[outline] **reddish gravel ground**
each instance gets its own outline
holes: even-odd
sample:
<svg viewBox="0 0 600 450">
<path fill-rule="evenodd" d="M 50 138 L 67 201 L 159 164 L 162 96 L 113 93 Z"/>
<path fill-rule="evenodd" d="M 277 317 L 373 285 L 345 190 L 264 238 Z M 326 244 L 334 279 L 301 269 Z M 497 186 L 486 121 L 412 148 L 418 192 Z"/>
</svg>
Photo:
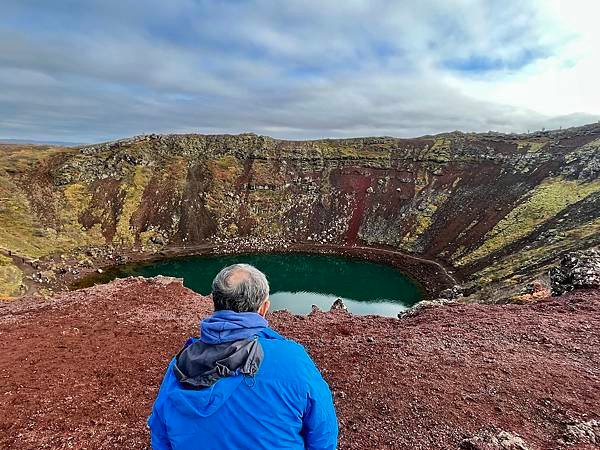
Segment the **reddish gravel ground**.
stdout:
<svg viewBox="0 0 600 450">
<path fill-rule="evenodd" d="M 594 436 L 574 438 L 568 428 L 600 418 L 600 291 L 584 291 L 527 305 L 458 305 L 425 309 L 416 316 L 402 320 L 377 317 L 357 317 L 342 312 L 314 314 L 304 317 L 281 312 L 269 316 L 271 326 L 306 346 L 332 388 L 340 421 L 340 449 L 460 449 L 462 439 L 508 432 L 520 435 L 529 449 L 594 448 Z M 145 422 L 165 367 L 189 335 L 197 334 L 197 320 L 211 311 L 210 302 L 169 279 L 130 279 L 59 295 L 49 302 L 27 299 L 0 305 L 0 411 L 0 448 L 116 448 L 139 449 L 149 446 Z M 469 447 L 462 443 L 463 448 L 515 448 L 519 447 Z"/>
</svg>

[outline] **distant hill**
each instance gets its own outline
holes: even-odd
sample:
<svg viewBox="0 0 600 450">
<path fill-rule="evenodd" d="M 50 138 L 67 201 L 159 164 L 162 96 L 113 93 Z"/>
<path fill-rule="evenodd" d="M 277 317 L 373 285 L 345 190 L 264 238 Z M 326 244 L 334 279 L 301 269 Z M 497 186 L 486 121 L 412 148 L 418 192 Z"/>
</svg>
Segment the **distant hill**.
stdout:
<svg viewBox="0 0 600 450">
<path fill-rule="evenodd" d="M 6 139 L 0 138 L 0 143 L 13 144 L 25 144 L 42 145 L 61 146 L 65 146 L 69 147 L 83 145 L 84 143 L 71 142 L 61 141 L 40 141 L 36 140 L 16 139 Z"/>
</svg>

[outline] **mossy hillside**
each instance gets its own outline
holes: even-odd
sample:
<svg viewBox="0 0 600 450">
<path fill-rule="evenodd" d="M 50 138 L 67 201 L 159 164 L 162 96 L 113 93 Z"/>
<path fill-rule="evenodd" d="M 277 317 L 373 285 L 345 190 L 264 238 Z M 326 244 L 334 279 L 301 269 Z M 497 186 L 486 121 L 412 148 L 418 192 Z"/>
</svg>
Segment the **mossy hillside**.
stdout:
<svg viewBox="0 0 600 450">
<path fill-rule="evenodd" d="M 584 249 L 597 244 L 597 239 L 600 235 L 600 218 L 561 232 L 561 238 L 553 242 L 540 242 L 533 248 L 513 253 L 489 265 L 470 277 L 474 280 L 479 280 L 479 284 L 486 284 L 490 282 L 509 279 L 519 272 L 526 273 L 529 266 L 539 266 L 541 262 L 546 261 L 542 268 L 545 269 L 554 264 L 560 254 L 577 249 Z"/>
<path fill-rule="evenodd" d="M 21 256 L 34 259 L 58 252 L 67 252 L 77 247 L 83 247 L 105 243 L 98 227 L 88 230 L 83 229 L 78 220 L 78 216 L 86 207 L 90 198 L 85 186 L 79 184 L 66 187 L 64 191 L 54 192 L 47 200 L 47 205 L 55 211 L 54 216 L 58 219 L 55 227 L 47 227 L 43 225 L 32 207 L 26 194 L 16 185 L 9 180 L 5 178 L 0 180 L 0 198 L 2 202 L 0 209 L 0 248 L 8 249 Z"/>
<path fill-rule="evenodd" d="M 242 207 L 242 203 L 236 196 L 236 186 L 244 171 L 243 163 L 236 157 L 232 155 L 225 155 L 218 158 L 207 161 L 206 164 L 211 181 L 209 189 L 206 195 L 205 204 L 206 208 L 213 216 L 221 233 L 227 237 L 231 237 L 231 233 L 237 232 L 237 224 L 235 229 L 229 225 L 238 221 L 240 207 Z"/>
<path fill-rule="evenodd" d="M 100 224 L 96 224 L 89 229 L 85 229 L 79 221 L 79 216 L 89 209 L 92 197 L 88 186 L 82 183 L 75 183 L 64 188 L 62 197 L 57 200 L 56 209 L 61 222 L 61 232 L 64 236 L 68 236 L 72 243 L 71 247 L 77 247 L 103 245 L 105 241 L 102 233 Z"/>
<path fill-rule="evenodd" d="M 32 209 L 26 194 L 14 183 L 8 178 L 0 178 L 0 231 L 0 247 L 25 257 L 36 258 L 45 255 L 55 249 L 56 245 L 46 237 L 47 233 L 33 214 Z"/>
<path fill-rule="evenodd" d="M 517 150 L 522 151 L 530 153 L 535 153 L 540 151 L 547 143 L 547 141 L 536 141 L 518 140 L 517 143 Z"/>
<path fill-rule="evenodd" d="M 137 166 L 128 180 L 124 182 L 121 191 L 124 198 L 122 206 L 116 226 L 116 230 L 112 243 L 123 246 L 133 246 L 136 239 L 136 231 L 132 229 L 131 222 L 131 218 L 140 206 L 144 192 L 152 176 L 152 170 L 144 166 Z"/>
<path fill-rule="evenodd" d="M 384 145 L 363 146 L 357 143 L 353 145 L 329 140 L 315 141 L 316 147 L 320 155 L 326 159 L 333 158 L 356 159 L 373 159 L 390 160 L 391 149 Z"/>
<path fill-rule="evenodd" d="M 528 136 L 468 135 L 457 133 L 415 139 L 369 138 L 313 141 L 284 141 L 254 136 L 151 136 L 63 154 L 53 149 L 39 159 L 29 149 L 0 156 L 0 189 L 3 193 L 0 204 L 0 246 L 32 258 L 71 251 L 85 252 L 86 247 L 116 244 L 127 248 L 141 246 L 148 250 L 182 242 L 221 242 L 217 237 L 281 238 L 285 241 L 322 243 L 333 241 L 345 244 L 357 233 L 362 241 L 432 255 L 432 244 L 447 260 L 460 244 L 465 253 L 454 252 L 453 261 L 469 258 L 474 247 L 476 259 L 462 266 L 467 277 L 485 264 L 503 263 L 508 249 L 504 241 L 518 244 L 509 247 L 529 251 L 535 244 L 542 229 L 552 229 L 552 240 L 565 229 L 583 221 L 586 216 L 570 214 L 564 221 L 560 219 L 569 205 L 580 206 L 574 191 L 586 195 L 588 183 L 597 181 L 598 162 L 594 145 L 582 145 L 600 136 L 600 129 L 564 132 L 565 141 Z M 469 207 L 481 212 L 477 221 L 464 217 L 468 210 L 447 207 L 449 201 L 458 205 L 457 196 L 474 195 Z M 356 192 L 348 192 L 348 186 L 356 186 L 355 177 L 368 177 L 372 185 L 355 188 L 368 191 L 357 215 Z M 501 200 L 503 180 L 498 174 L 506 175 L 516 190 L 510 205 Z M 533 173 L 536 179 L 553 177 L 526 194 Z M 552 142 L 552 146 L 535 148 L 535 143 Z M 490 175 L 486 178 L 472 175 L 481 170 Z M 591 203 L 588 211 L 596 217 L 596 207 Z M 461 176 L 460 188 L 450 183 Z M 452 236 L 444 236 L 445 226 L 452 230 Z M 350 222 L 358 216 L 361 223 Z M 491 229 L 483 240 L 480 235 Z M 595 138 L 583 136 L 595 132 Z M 512 205 L 515 211 L 505 215 Z M 519 150 L 517 140 L 524 141 Z"/>
<path fill-rule="evenodd" d="M 18 296 L 23 292 L 23 272 L 17 267 L 13 263 L 11 258 L 0 254 L 0 300 L 7 299 Z"/>
<path fill-rule="evenodd" d="M 451 156 L 451 152 L 453 141 L 448 138 L 436 138 L 431 146 L 427 150 L 425 154 L 426 159 L 436 162 L 444 163 L 449 161 Z"/>
<path fill-rule="evenodd" d="M 249 217 L 254 223 L 253 229 L 256 234 L 260 236 L 267 236 L 272 237 L 281 236 L 284 231 L 284 225 L 281 220 L 294 205 L 292 198 L 287 192 L 280 190 L 258 190 L 249 193 L 248 198 L 248 207 Z"/>
<path fill-rule="evenodd" d="M 152 177 L 145 191 L 152 189 L 149 193 L 151 199 L 159 195 L 161 196 L 158 210 L 158 215 L 164 217 L 165 212 L 175 210 L 182 205 L 183 197 L 186 190 L 189 165 L 187 160 L 180 156 L 174 156 L 172 161 L 165 162 L 164 170 L 153 172 Z M 161 223 L 159 220 L 152 224 L 147 225 L 146 228 L 138 233 L 139 243 L 145 248 L 159 249 L 173 236 L 177 233 L 179 222 L 177 216 L 173 214 L 170 221 Z"/>
<path fill-rule="evenodd" d="M 434 220 L 434 216 L 439 207 L 448 199 L 449 195 L 447 191 L 432 191 L 422 196 L 423 198 L 417 203 L 417 207 L 413 209 L 413 226 L 403 237 L 400 244 L 400 248 L 412 252 L 417 252 L 422 250 L 419 245 L 419 240 L 432 224 Z"/>
<path fill-rule="evenodd" d="M 0 170 L 10 174 L 15 173 L 24 173 L 35 168 L 41 161 L 47 160 L 53 156 L 62 155 L 70 155 L 76 153 L 76 149 L 60 147 L 39 146 L 27 145 L 4 145 L 0 144 Z"/>
<path fill-rule="evenodd" d="M 62 191 L 44 190 L 44 206 L 49 212 L 48 216 L 56 218 L 56 224 L 46 227 L 29 199 L 28 192 L 24 191 L 30 186 L 35 190 L 37 181 L 29 181 L 50 158 L 62 155 L 70 155 L 77 150 L 64 148 L 33 146 L 20 146 L 15 148 L 1 149 L 0 154 L 0 247 L 10 250 L 23 257 L 38 258 L 54 252 L 70 249 L 76 246 L 89 244 L 88 236 L 78 224 L 76 214 L 82 210 L 73 205 L 74 198 L 67 199 Z"/>
<path fill-rule="evenodd" d="M 549 178 L 545 180 L 528 194 L 519 204 L 486 235 L 483 244 L 475 250 L 455 261 L 460 266 L 464 266 L 499 250 L 513 242 L 530 234 L 538 226 L 550 219 L 569 206 L 600 190 L 600 180 L 588 183 L 567 180 L 559 178 Z"/>
</svg>

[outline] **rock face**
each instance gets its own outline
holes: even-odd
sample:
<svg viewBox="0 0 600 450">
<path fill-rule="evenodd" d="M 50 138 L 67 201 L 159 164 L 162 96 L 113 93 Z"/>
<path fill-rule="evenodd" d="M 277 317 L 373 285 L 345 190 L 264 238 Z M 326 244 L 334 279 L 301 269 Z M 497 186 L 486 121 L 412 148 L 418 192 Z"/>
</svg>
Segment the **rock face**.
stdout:
<svg viewBox="0 0 600 450">
<path fill-rule="evenodd" d="M 341 298 L 337 298 L 332 305 L 330 309 L 330 311 L 341 311 L 348 312 L 348 310 L 346 306 Z"/>
<path fill-rule="evenodd" d="M 585 422 L 579 422 L 568 425 L 563 439 L 563 442 L 570 445 L 580 443 L 600 444 L 600 420 L 590 420 Z"/>
<path fill-rule="evenodd" d="M 552 295 L 559 295 L 580 288 L 596 288 L 600 287 L 600 251 L 597 249 L 590 249 L 586 251 L 571 253 L 565 256 L 560 262 L 560 266 L 550 270 L 549 274 L 551 282 Z"/>
<path fill-rule="evenodd" d="M 387 248 L 438 261 L 453 269 L 469 291 L 496 282 L 514 285 L 548 269 L 558 256 L 600 244 L 600 124 L 583 127 L 523 135 L 453 133 L 410 139 L 398 139 L 386 137 L 306 141 L 284 141 L 256 135 L 150 135 L 80 148 L 34 148 L 26 146 L 0 146 L 0 250 L 33 259 L 66 254 L 85 261 L 85 248 L 107 248 L 111 255 L 138 248 L 151 252 L 180 247 L 223 246 L 233 251 L 243 245 L 265 248 L 304 243 Z"/>
</svg>

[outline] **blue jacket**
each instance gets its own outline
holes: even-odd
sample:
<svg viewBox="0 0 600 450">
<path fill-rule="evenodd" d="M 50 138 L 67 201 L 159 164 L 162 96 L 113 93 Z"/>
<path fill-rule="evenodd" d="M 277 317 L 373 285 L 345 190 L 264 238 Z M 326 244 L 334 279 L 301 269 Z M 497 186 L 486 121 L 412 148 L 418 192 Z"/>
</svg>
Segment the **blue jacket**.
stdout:
<svg viewBox="0 0 600 450">
<path fill-rule="evenodd" d="M 222 378 L 209 387 L 198 389 L 185 389 L 174 374 L 175 358 L 170 362 L 148 421 L 151 432 L 151 445 L 154 450 L 177 449 L 335 449 L 337 444 L 338 425 L 330 390 L 317 368 L 302 346 L 295 342 L 284 338 L 268 327 L 266 321 L 256 313 L 235 313 L 231 311 L 219 311 L 202 322 L 201 341 L 208 344 L 217 344 L 247 337 L 257 337 L 265 353 L 256 376 L 250 377 L 239 374 Z"/>
</svg>

